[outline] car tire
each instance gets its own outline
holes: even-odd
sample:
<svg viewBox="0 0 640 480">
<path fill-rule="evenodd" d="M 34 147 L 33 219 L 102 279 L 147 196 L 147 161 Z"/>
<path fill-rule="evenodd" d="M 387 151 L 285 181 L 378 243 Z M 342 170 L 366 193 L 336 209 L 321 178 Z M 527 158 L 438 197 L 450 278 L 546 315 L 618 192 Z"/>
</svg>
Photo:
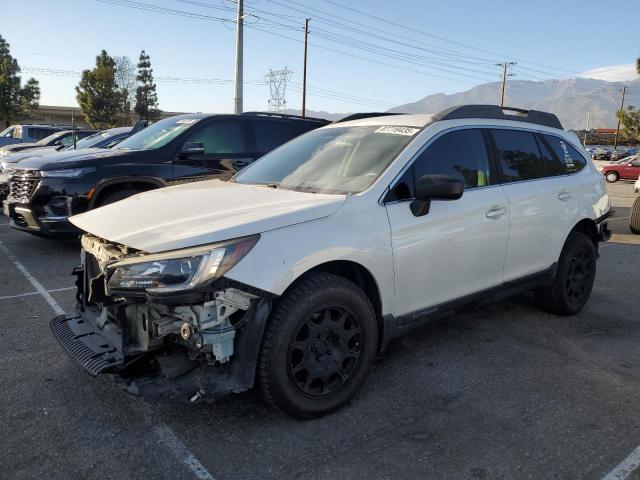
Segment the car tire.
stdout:
<svg viewBox="0 0 640 480">
<path fill-rule="evenodd" d="M 136 194 L 142 192 L 142 190 L 129 188 L 122 188 L 110 193 L 104 197 L 98 199 L 94 208 L 97 208 L 111 204 L 127 198 Z"/>
<path fill-rule="evenodd" d="M 630 231 L 635 234 L 640 234 L 640 196 L 636 198 L 631 208 L 629 224 Z"/>
<path fill-rule="evenodd" d="M 364 383 L 377 350 L 378 334 L 376 317 L 370 301 L 361 289 L 349 280 L 328 273 L 314 272 L 304 276 L 276 302 L 267 325 L 257 369 L 257 384 L 263 400 L 270 406 L 295 418 L 304 419 L 316 418 L 334 412 L 349 402 Z"/>
<path fill-rule="evenodd" d="M 619 174 L 616 172 L 611 171 L 605 173 L 605 178 L 608 183 L 614 183 L 618 181 L 619 179 Z"/>
<path fill-rule="evenodd" d="M 556 275 L 552 285 L 535 291 L 535 297 L 538 304 L 544 310 L 555 314 L 568 316 L 577 314 L 583 308 L 590 296 L 596 273 L 596 249 L 591 239 L 585 234 L 581 232 L 572 232 L 567 239 L 558 262 Z"/>
</svg>

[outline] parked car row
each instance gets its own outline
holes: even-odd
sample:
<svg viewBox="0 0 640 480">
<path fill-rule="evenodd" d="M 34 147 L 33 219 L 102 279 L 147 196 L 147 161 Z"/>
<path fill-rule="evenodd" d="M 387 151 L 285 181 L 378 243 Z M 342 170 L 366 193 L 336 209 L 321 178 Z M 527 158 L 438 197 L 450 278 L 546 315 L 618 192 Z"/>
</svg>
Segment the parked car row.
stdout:
<svg viewBox="0 0 640 480">
<path fill-rule="evenodd" d="M 2 204 L 14 228 L 40 234 L 81 231 L 82 263 L 76 270 L 78 313 L 54 318 L 50 327 L 61 345 L 90 375 L 114 374 L 129 393 L 152 398 L 174 398 L 193 403 L 257 387 L 267 403 L 298 418 L 318 417 L 340 408 L 353 397 L 366 378 L 373 359 L 394 338 L 461 307 L 518 291 L 533 290 L 541 308 L 560 315 L 574 315 L 587 303 L 594 280 L 599 242 L 608 239 L 607 218 L 610 208 L 604 180 L 573 133 L 565 131 L 556 116 L 547 113 L 478 105 L 452 108 L 436 115 L 357 115 L 346 121 L 336 122 L 274 114 L 183 115 L 159 121 L 107 150 L 81 150 L 68 157 L 63 152 L 24 159 L 11 172 L 9 198 Z"/>
<path fill-rule="evenodd" d="M 640 175 L 640 159 L 636 154 L 608 164 L 601 165 L 597 168 L 605 177 L 608 183 L 614 183 L 620 180 L 636 180 Z"/>
<path fill-rule="evenodd" d="M 34 156 L 20 161 L 11 174 L 9 196 L 3 207 L 14 228 L 45 235 L 71 233 L 79 231 L 67 220 L 70 216 L 118 201 L 141 192 L 176 184 L 211 178 L 227 180 L 234 174 L 271 150 L 305 132 L 327 124 L 325 120 L 275 114 L 249 113 L 240 115 L 216 115 L 194 114 L 181 115 L 162 120 L 131 136 L 108 150 L 85 149 L 42 156 Z"/>
<path fill-rule="evenodd" d="M 119 127 L 95 133 L 88 136 L 80 135 L 82 139 L 78 140 L 73 145 L 73 135 L 63 137 L 68 145 L 61 144 L 49 146 L 36 144 L 18 151 L 11 151 L 3 155 L 7 147 L 0 148 L 0 203 L 9 196 L 9 175 L 19 163 L 26 159 L 46 156 L 50 162 L 60 161 L 84 154 L 91 148 L 111 148 L 128 136 L 132 132 L 132 127 Z M 55 136 L 68 133 L 63 131 L 52 135 Z M 67 139 L 71 139 L 70 144 Z"/>
<path fill-rule="evenodd" d="M 617 148 L 616 149 L 599 147 L 590 147 L 586 149 L 592 155 L 592 160 L 597 161 L 616 161 L 622 159 L 631 155 L 636 155 L 638 152 L 638 148 L 633 147 Z"/>
<path fill-rule="evenodd" d="M 12 125 L 8 127 L 0 133 L 0 146 L 23 143 L 32 143 L 40 140 L 62 130 L 68 130 L 71 126 L 39 125 L 26 124 L 24 125 Z"/>
</svg>

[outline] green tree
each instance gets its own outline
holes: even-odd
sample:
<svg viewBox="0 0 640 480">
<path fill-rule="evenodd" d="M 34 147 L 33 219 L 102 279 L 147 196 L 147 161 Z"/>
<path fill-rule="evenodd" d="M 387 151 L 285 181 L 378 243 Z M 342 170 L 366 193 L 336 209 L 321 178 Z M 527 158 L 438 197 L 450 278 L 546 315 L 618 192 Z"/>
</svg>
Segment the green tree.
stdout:
<svg viewBox="0 0 640 480">
<path fill-rule="evenodd" d="M 136 102 L 135 111 L 142 119 L 151 120 L 159 117 L 160 111 L 158 107 L 158 100 L 156 90 L 156 85 L 153 81 L 153 69 L 152 69 L 149 55 L 143 49 L 140 54 L 138 66 L 138 74 L 136 78 L 138 82 L 138 86 L 136 90 Z"/>
<path fill-rule="evenodd" d="M 119 115 L 122 109 L 123 99 L 123 94 L 117 85 L 116 78 L 115 60 L 103 49 L 96 59 L 96 66 L 91 70 L 84 70 L 80 82 L 76 88 L 78 103 L 85 119 L 93 128 L 108 128 L 118 125 Z"/>
<path fill-rule="evenodd" d="M 19 66 L 17 60 L 12 57 L 10 53 L 10 46 L 0 34 L 0 117 L 9 122 L 23 118 L 28 115 L 30 111 L 38 107 L 40 96 L 40 91 L 38 81 L 32 78 L 27 81 L 24 86 L 22 85 Z"/>
<path fill-rule="evenodd" d="M 633 106 L 629 106 L 626 110 L 618 111 L 616 115 L 620 120 L 624 127 L 624 133 L 628 138 L 636 140 L 640 140 L 640 110 L 635 109 Z"/>
<path fill-rule="evenodd" d="M 125 56 L 114 57 L 115 63 L 115 80 L 121 94 L 121 110 L 123 123 L 128 126 L 131 123 L 130 114 L 135 101 L 137 84 L 137 77 L 136 66 L 129 57 Z"/>
</svg>

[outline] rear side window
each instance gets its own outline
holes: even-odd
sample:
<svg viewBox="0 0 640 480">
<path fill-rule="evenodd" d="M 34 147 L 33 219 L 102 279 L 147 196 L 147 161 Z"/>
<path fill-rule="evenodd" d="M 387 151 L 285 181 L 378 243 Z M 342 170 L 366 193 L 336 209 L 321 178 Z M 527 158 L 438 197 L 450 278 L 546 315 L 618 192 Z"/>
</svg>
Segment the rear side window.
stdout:
<svg viewBox="0 0 640 480">
<path fill-rule="evenodd" d="M 575 173 L 583 169 L 586 163 L 586 161 L 582 155 L 572 146 L 562 138 L 551 135 L 542 135 L 563 166 L 565 173 Z"/>
<path fill-rule="evenodd" d="M 272 121 L 260 119 L 253 121 L 253 126 L 256 142 L 257 151 L 261 153 L 266 153 L 287 142 L 297 135 L 290 122 L 280 121 Z"/>
<path fill-rule="evenodd" d="M 488 156 L 483 134 L 481 129 L 465 129 L 445 134 L 433 142 L 416 160 L 413 166 L 415 179 L 420 179 L 423 175 L 444 174 L 458 178 L 464 182 L 465 188 L 475 188 L 490 185 L 491 181 Z"/>
<path fill-rule="evenodd" d="M 542 178 L 551 175 L 548 163 L 551 159 L 542 157 L 534 134 L 530 132 L 515 130 L 500 129 L 490 130 L 495 142 L 498 163 L 502 172 L 502 181 L 507 183 L 512 182 Z"/>
<path fill-rule="evenodd" d="M 186 142 L 196 142 L 204 144 L 205 154 L 234 154 L 247 152 L 246 141 L 245 142 L 246 134 L 245 124 L 243 121 L 229 120 L 217 120 L 198 130 L 187 137 Z"/>
<path fill-rule="evenodd" d="M 56 132 L 55 131 L 55 130 L 40 128 L 29 128 L 28 130 L 28 134 L 30 138 L 34 138 L 36 140 L 40 140 Z"/>
</svg>

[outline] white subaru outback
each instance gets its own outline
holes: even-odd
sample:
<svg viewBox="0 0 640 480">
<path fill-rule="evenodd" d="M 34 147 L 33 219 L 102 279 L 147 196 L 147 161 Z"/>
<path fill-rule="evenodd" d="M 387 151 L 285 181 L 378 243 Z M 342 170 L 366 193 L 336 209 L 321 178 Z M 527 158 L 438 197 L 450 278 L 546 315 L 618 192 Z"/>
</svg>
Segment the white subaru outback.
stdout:
<svg viewBox="0 0 640 480">
<path fill-rule="evenodd" d="M 71 222 L 87 232 L 82 238 L 82 265 L 76 269 L 78 306 L 76 314 L 54 318 L 50 326 L 61 344 L 90 374 L 114 373 L 128 393 L 155 398 L 175 398 L 195 402 L 257 387 L 267 403 L 298 418 L 316 417 L 336 410 L 351 399 L 365 380 L 374 356 L 392 339 L 464 305 L 530 289 L 543 309 L 561 315 L 578 314 L 589 298 L 595 276 L 598 244 L 609 235 L 605 220 L 611 208 L 603 180 L 574 134 L 564 131 L 556 117 L 547 113 L 477 105 L 453 108 L 436 115 L 388 115 L 335 123 L 299 137 L 261 158 L 227 182 L 214 180 L 154 190 L 72 218 Z"/>
</svg>

